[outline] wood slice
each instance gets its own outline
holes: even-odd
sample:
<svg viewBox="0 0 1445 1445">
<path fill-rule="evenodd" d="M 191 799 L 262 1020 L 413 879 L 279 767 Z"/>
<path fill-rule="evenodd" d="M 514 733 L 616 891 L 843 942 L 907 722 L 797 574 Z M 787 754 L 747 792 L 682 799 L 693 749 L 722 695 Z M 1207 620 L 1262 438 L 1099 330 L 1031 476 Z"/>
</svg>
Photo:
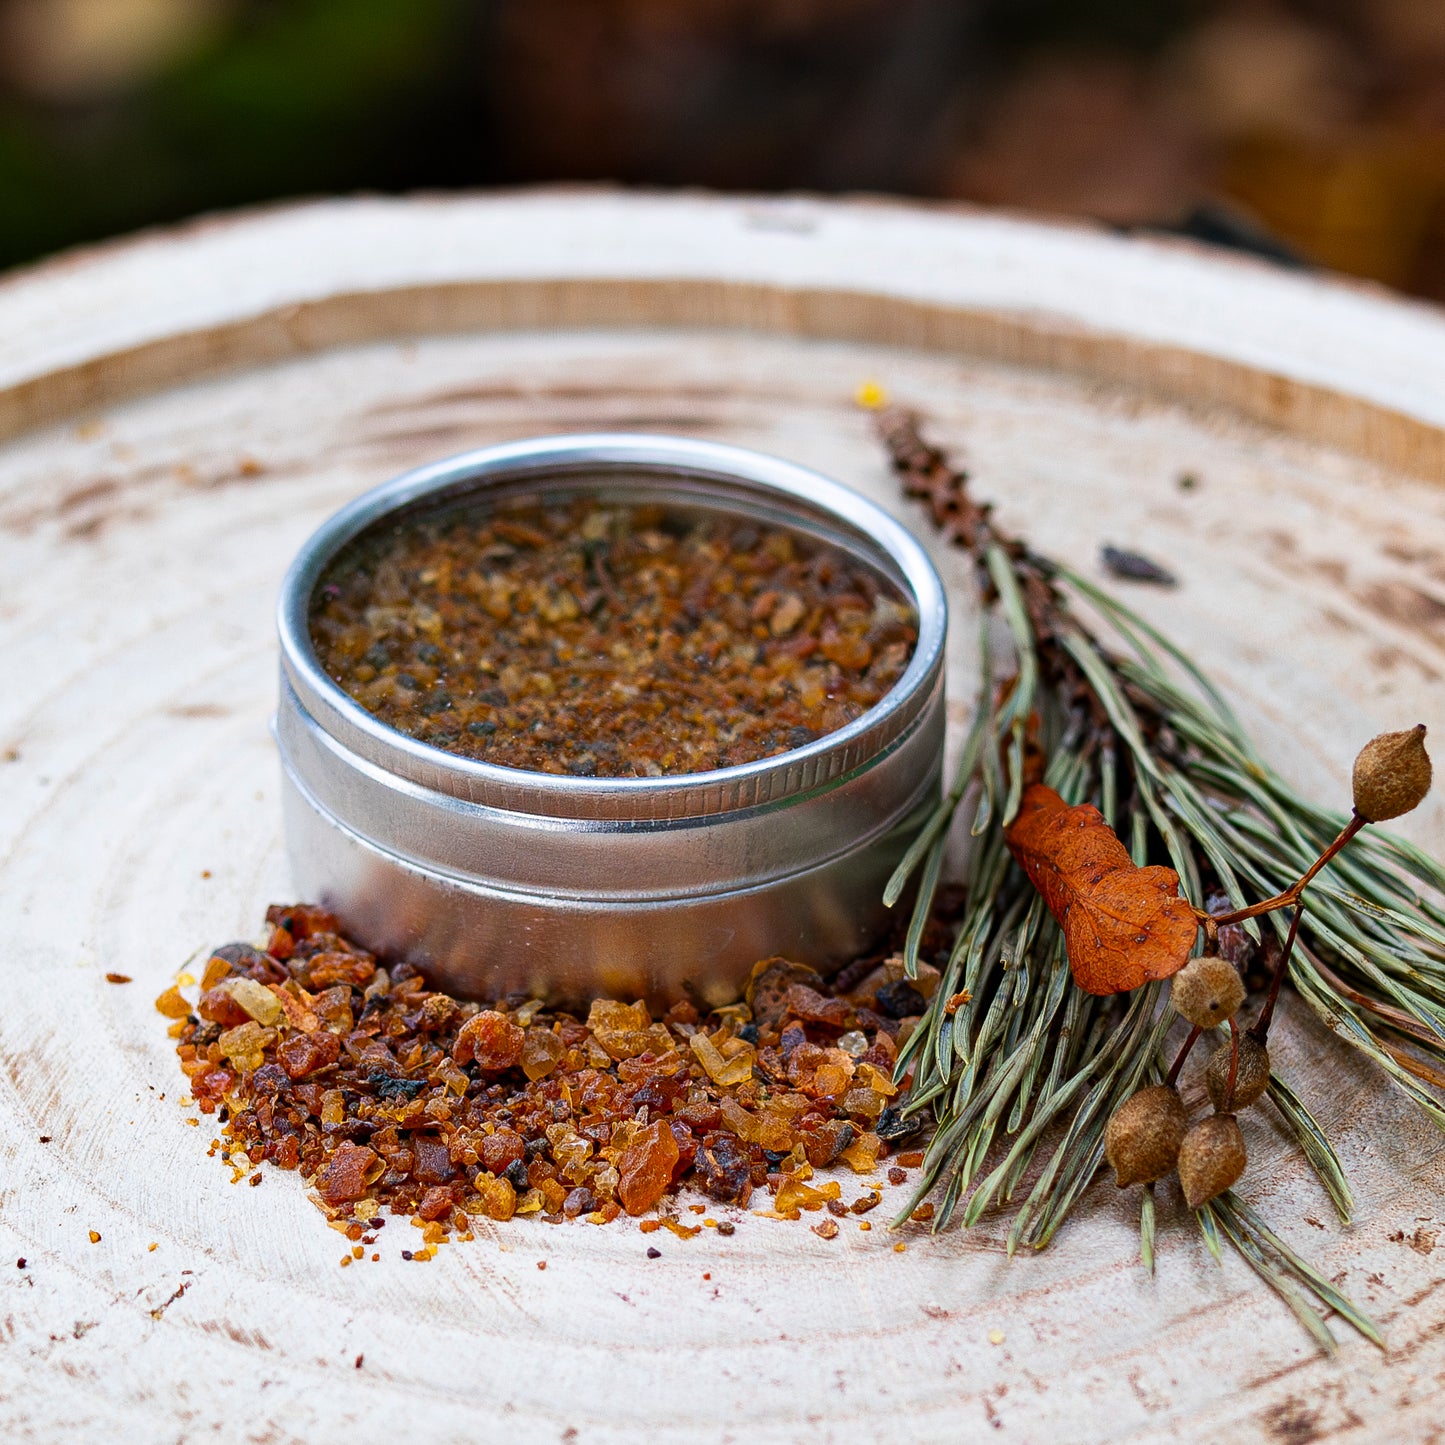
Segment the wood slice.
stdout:
<svg viewBox="0 0 1445 1445">
<path fill-rule="evenodd" d="M 1144 552 L 1179 574 L 1174 591 L 1113 582 L 1222 681 L 1268 756 L 1309 796 L 1344 803 L 1351 755 L 1370 732 L 1422 721 L 1439 728 L 1445 651 L 1445 319 L 1378 294 L 1195 251 L 1002 218 L 882 205 L 548 193 L 487 199 L 331 203 L 215 221 L 69 257 L 0 282 L 0 896 L 7 995 L 0 1013 L 0 1430 L 6 1439 L 527 1440 L 1315 1440 L 1435 1438 L 1445 1369 L 1444 1167 L 1438 1132 L 1289 998 L 1276 1059 L 1339 1145 L 1359 1198 L 1359 1223 L 1340 1229 L 1323 1192 L 1267 1111 L 1250 1116 L 1247 1199 L 1386 1327 L 1387 1354 L 1347 1333 L 1332 1363 L 1233 1255 L 1217 1265 L 1168 1190 L 1154 1278 L 1137 1265 L 1137 1199 L 1098 1182 L 1049 1251 L 1009 1260 L 998 1221 L 938 1236 L 845 1223 L 838 1238 L 720 1208 L 732 1237 L 515 1221 L 410 1265 L 411 1226 L 397 1219 L 381 1232 L 379 1261 L 339 1267 L 345 1246 L 286 1173 L 242 1186 L 207 1148 L 217 1129 L 190 1109 L 154 999 L 197 950 L 254 932 L 267 902 L 289 899 L 268 720 L 276 683 L 272 607 L 283 568 L 307 533 L 344 499 L 410 465 L 484 443 L 557 430 L 637 428 L 727 439 L 814 465 L 880 500 L 932 544 L 953 595 L 951 718 L 964 722 L 977 673 L 969 579 L 899 496 L 853 393 L 868 379 L 925 412 L 1011 526 L 1096 578 L 1104 542 Z M 1445 807 L 1434 801 L 1401 830 L 1445 852 Z"/>
</svg>

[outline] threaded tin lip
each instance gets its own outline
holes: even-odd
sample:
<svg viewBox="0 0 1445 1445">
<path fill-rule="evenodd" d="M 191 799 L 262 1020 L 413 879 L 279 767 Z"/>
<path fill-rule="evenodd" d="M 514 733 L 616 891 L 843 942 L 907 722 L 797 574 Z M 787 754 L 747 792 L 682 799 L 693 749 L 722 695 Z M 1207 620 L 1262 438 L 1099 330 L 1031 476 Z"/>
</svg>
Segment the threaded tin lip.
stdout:
<svg viewBox="0 0 1445 1445">
<path fill-rule="evenodd" d="M 922 716 L 942 679 L 947 607 L 942 583 L 928 555 L 907 528 L 853 489 L 803 466 L 751 450 L 714 442 L 646 434 L 589 433 L 538 438 L 475 450 L 411 470 L 366 492 L 332 514 L 301 547 L 283 582 L 276 614 L 283 674 L 301 708 L 342 748 L 398 777 L 465 802 L 520 813 L 613 826 L 667 824 L 777 806 L 837 785 L 891 753 Z M 686 501 L 791 528 L 845 549 L 902 588 L 918 615 L 918 639 L 904 673 L 885 696 L 853 722 L 794 750 L 726 768 L 658 777 L 575 777 L 515 769 L 456 755 L 401 733 L 371 715 L 324 672 L 312 644 L 308 621 L 313 593 L 329 563 L 360 534 L 387 520 L 464 497 L 612 490 L 661 502 Z"/>
</svg>

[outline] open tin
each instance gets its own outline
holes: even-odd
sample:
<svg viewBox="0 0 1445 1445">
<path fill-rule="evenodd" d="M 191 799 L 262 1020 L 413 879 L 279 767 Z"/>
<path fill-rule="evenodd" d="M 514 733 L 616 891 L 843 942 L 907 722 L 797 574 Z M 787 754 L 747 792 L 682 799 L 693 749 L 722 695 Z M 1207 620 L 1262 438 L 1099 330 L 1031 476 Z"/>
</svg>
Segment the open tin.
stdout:
<svg viewBox="0 0 1445 1445">
<path fill-rule="evenodd" d="M 714 443 L 647 435 L 576 435 L 533 440 L 475 451 L 415 470 L 365 494 L 336 513 L 306 542 L 285 579 L 278 609 L 282 682 L 274 728 L 282 760 L 286 834 L 297 893 L 338 913 L 349 934 L 379 954 L 417 963 L 436 986 L 478 998 L 518 991 L 560 1002 L 605 996 L 667 1003 L 685 995 L 711 1007 L 737 997 L 756 960 L 781 954 L 827 971 L 867 950 L 886 926 L 883 885 L 938 795 L 944 731 L 943 666 L 946 612 L 942 585 L 924 550 L 903 526 L 852 490 L 809 470 L 762 454 Z M 905 672 L 886 697 L 848 725 L 793 751 L 714 771 L 653 777 L 574 777 L 506 768 L 448 753 L 380 723 L 324 673 L 312 644 L 309 623 L 313 595 L 329 563 L 359 535 L 436 508 L 543 499 L 580 492 L 621 504 L 655 502 L 782 526 L 842 550 L 893 582 L 917 612 L 918 640 Z"/>
</svg>

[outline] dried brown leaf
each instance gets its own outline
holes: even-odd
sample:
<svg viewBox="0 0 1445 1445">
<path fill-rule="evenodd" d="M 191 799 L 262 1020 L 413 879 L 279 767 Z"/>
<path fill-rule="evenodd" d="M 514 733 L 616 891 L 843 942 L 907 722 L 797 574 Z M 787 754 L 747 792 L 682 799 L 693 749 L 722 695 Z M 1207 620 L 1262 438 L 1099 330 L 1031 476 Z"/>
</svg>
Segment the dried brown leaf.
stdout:
<svg viewBox="0 0 1445 1445">
<path fill-rule="evenodd" d="M 1197 932 L 1198 922 L 1189 903 L 1178 896 L 1178 874 L 1162 866 L 1138 867 L 1097 809 L 1089 805 L 1068 806 L 1057 793 L 1039 783 L 1025 788 L 1018 813 L 1005 833 L 1011 852 L 1046 902 L 1063 931 L 1074 981 L 1089 994 L 1106 995 L 1131 990 L 1145 983 L 1170 977 L 1187 963 Z"/>
</svg>

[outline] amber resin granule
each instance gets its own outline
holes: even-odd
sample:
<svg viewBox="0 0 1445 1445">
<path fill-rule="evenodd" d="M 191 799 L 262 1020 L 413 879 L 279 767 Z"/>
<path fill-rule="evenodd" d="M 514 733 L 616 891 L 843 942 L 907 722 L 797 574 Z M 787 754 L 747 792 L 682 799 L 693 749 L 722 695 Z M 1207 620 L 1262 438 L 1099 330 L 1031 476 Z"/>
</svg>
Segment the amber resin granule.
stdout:
<svg viewBox="0 0 1445 1445">
<path fill-rule="evenodd" d="M 684 1001 L 657 1018 L 642 1001 L 595 1000 L 584 1014 L 554 1010 L 519 995 L 477 1004 L 438 992 L 408 963 L 387 965 L 345 937 L 337 920 L 317 907 L 273 906 L 263 945 L 233 942 L 212 952 L 176 1050 L 197 1109 L 221 1122 L 222 1156 L 238 1182 L 262 1164 L 302 1174 L 320 1208 L 359 1248 L 394 1214 L 411 1219 L 428 1249 L 453 1236 L 470 1237 L 473 1217 L 502 1221 L 536 1216 L 596 1224 L 647 1215 L 641 1226 L 691 1238 L 707 1224 L 730 1234 L 734 1225 L 712 1213 L 719 1206 L 743 1207 L 784 1219 L 840 1208 L 840 1184 L 814 1175 L 837 1164 L 868 1172 L 887 1151 L 876 1125 L 891 1096 L 900 1020 L 874 1008 L 893 966 L 850 967 L 851 991 L 838 994 L 818 975 L 781 959 L 762 964 L 750 995 L 761 1012 L 740 1003 L 706 1016 Z M 684 1185 L 711 1199 L 704 1223 L 683 1225 L 667 1201 Z M 158 1007 L 170 1015 L 177 990 L 167 990 Z"/>
<path fill-rule="evenodd" d="M 609 504 L 593 496 L 492 513 L 459 511 L 392 524 L 359 539 L 337 557 L 314 594 L 309 628 L 321 665 L 335 682 L 384 724 L 446 751 L 512 768 L 580 776 L 663 776 L 722 768 L 793 750 L 847 725 L 883 698 L 904 672 L 917 638 L 916 615 L 889 579 L 843 550 L 793 531 L 707 510 Z"/>
</svg>

